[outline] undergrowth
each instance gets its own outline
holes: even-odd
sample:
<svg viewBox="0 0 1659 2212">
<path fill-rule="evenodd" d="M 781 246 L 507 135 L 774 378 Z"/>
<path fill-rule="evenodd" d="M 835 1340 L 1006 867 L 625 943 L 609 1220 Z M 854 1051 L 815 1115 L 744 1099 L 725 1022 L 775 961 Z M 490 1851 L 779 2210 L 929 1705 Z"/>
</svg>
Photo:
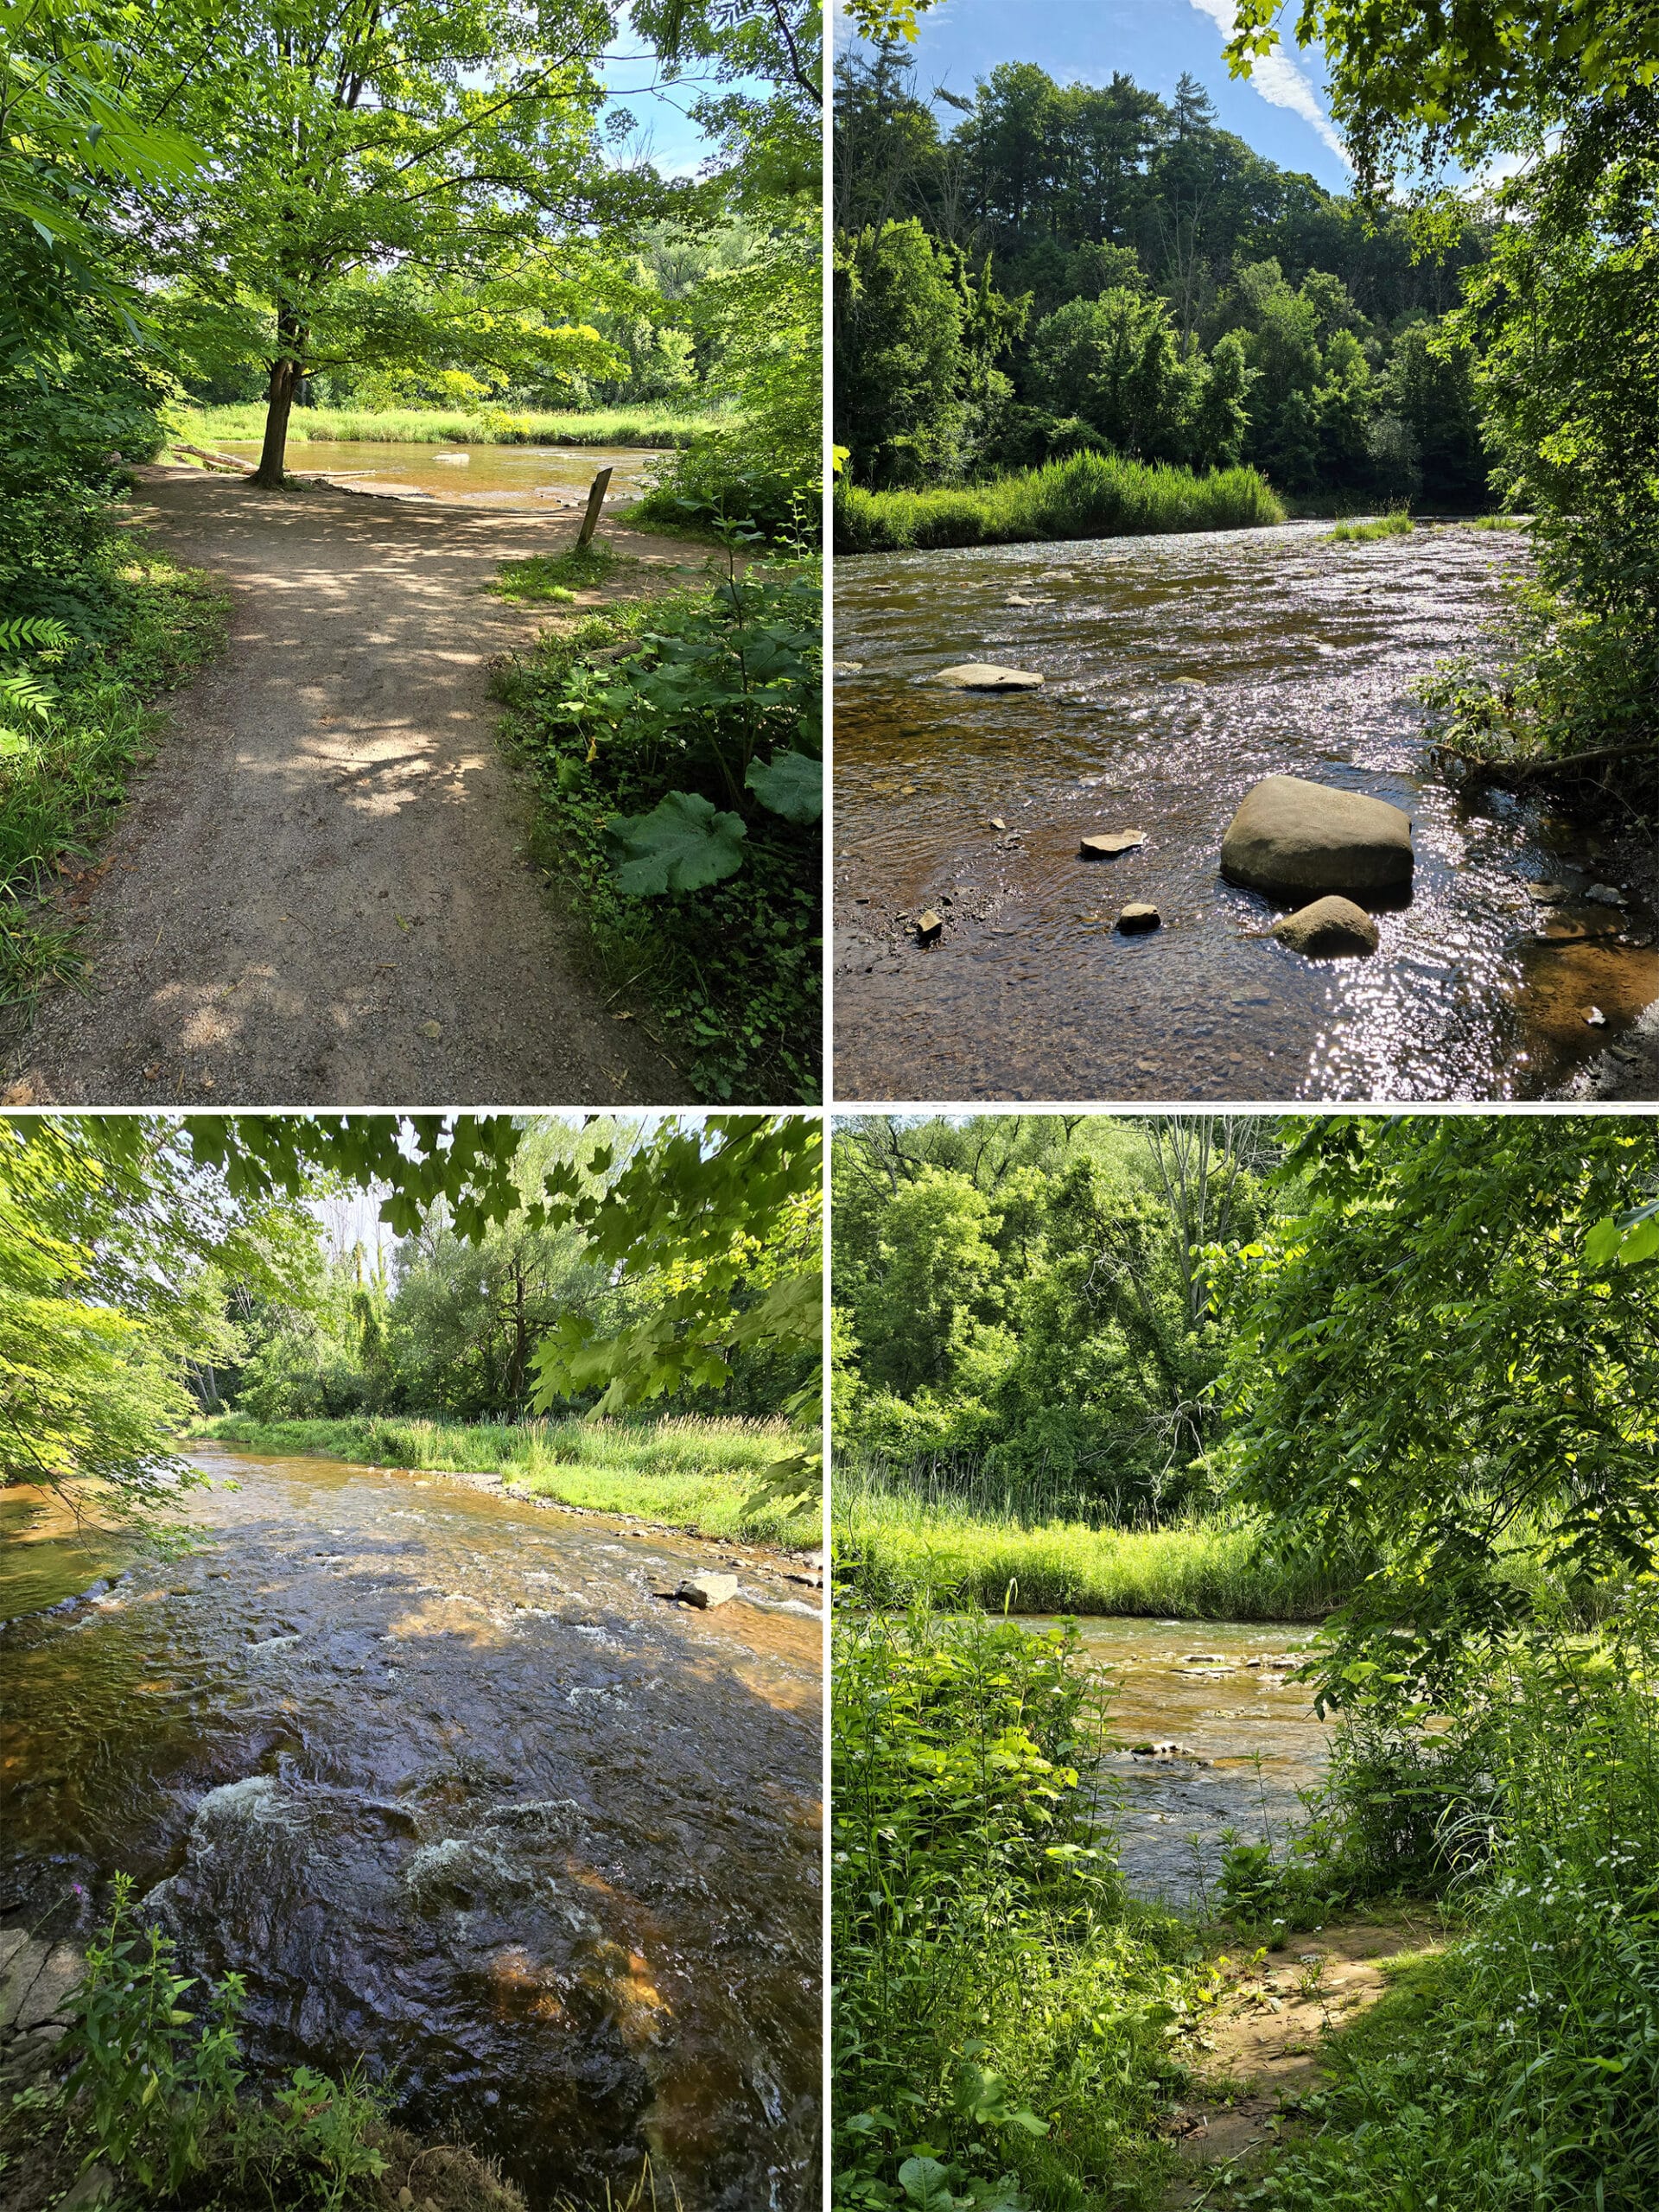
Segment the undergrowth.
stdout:
<svg viewBox="0 0 1659 2212">
<path fill-rule="evenodd" d="M 574 895 L 616 994 L 638 984 L 654 1003 L 672 1059 L 701 1099 L 765 1103 L 812 1103 L 820 1087 L 821 583 L 813 565 L 766 559 L 740 569 L 734 559 L 721 582 L 585 613 L 499 670 L 496 691 L 507 708 L 506 734 L 536 773 L 539 802 L 534 847 L 541 864 Z M 540 594 L 573 588 L 548 567 L 531 580 Z"/>
<path fill-rule="evenodd" d="M 838 2212 L 925 2212 L 1154 2206 L 1174 2161 L 1156 2126 L 1182 2077 L 1173 2044 L 1204 2005 L 1190 1932 L 1180 1920 L 1127 1903 L 1094 1778 L 1103 1725 L 1072 1629 L 1035 1636 L 1013 1624 L 915 1611 L 837 1628 L 832 1675 L 832 1954 L 835 1976 L 832 2196 Z"/>
<path fill-rule="evenodd" d="M 0 1006 L 27 1005 L 48 984 L 73 979 L 80 966 L 73 931 L 38 902 L 54 879 L 78 875 L 124 795 L 130 771 L 149 753 L 162 721 L 149 703 L 214 655 L 222 644 L 229 601 L 210 581 L 122 531 L 111 531 L 97 543 L 79 576 L 77 596 L 56 619 L 67 636 L 67 645 L 22 645 L 6 655 L 10 664 L 37 686 L 40 702 L 25 713 L 12 712 L 0 737 Z"/>
<path fill-rule="evenodd" d="M 1264 479 L 1253 468 L 1239 467 L 1200 475 L 1179 467 L 1147 465 L 1090 451 L 981 485 L 916 491 L 871 491 L 849 485 L 837 486 L 835 507 L 836 550 L 849 553 L 1245 528 L 1283 523 L 1286 511 Z"/>
<path fill-rule="evenodd" d="M 639 1516 L 716 1537 L 792 1545 L 817 1544 L 821 1531 L 818 1514 L 795 1512 L 757 1494 L 762 1477 L 787 1447 L 792 1433 L 785 1421 L 711 1417 L 650 1421 L 543 1420 L 517 1424 L 454 1423 L 415 1418 L 364 1416 L 339 1419 L 261 1421 L 230 1413 L 201 1422 L 197 1435 L 270 1453 L 326 1456 L 363 1464 L 433 1471 L 498 1473 L 528 1492 L 587 1509 Z"/>
</svg>

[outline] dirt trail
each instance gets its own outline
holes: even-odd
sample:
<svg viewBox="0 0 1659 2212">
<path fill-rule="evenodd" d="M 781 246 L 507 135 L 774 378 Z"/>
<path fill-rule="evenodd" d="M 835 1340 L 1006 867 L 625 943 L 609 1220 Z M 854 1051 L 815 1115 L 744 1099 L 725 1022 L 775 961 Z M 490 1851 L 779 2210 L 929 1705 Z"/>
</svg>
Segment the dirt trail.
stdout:
<svg viewBox="0 0 1659 2212">
<path fill-rule="evenodd" d="M 142 469 L 134 516 L 175 554 L 224 578 L 235 594 L 227 650 L 168 704 L 171 725 L 100 855 L 96 879 L 73 903 L 87 919 L 90 993 L 57 992 L 9 1054 L 10 1103 L 442 1106 L 671 1103 L 685 1096 L 684 1082 L 635 1020 L 618 1020 L 585 965 L 577 925 L 560 913 L 526 856 L 530 798 L 498 751 L 486 662 L 532 637 L 545 616 L 485 594 L 498 563 L 569 543 L 576 518 L 365 497 L 321 486 L 278 495 L 186 468 Z M 696 559 L 683 545 L 609 527 L 616 549 L 664 569 Z"/>
<path fill-rule="evenodd" d="M 1431 1910 L 1418 1918 L 1402 1913 L 1397 1923 L 1348 1923 L 1290 1937 L 1285 1951 L 1262 1957 L 1243 1946 L 1220 1963 L 1232 1982 L 1209 2023 L 1195 2068 L 1201 2081 L 1213 2080 L 1217 2088 L 1174 2109 L 1166 2125 L 1184 2161 L 1196 2171 L 1176 2182 L 1165 2197 L 1165 2212 L 1179 2212 L 1206 2202 L 1224 2170 L 1264 2151 L 1294 2120 L 1298 2102 L 1321 2085 L 1324 2037 L 1351 2024 L 1389 1986 L 1381 1962 L 1404 1953 L 1417 1954 L 1441 1947 L 1445 1929 Z"/>
</svg>

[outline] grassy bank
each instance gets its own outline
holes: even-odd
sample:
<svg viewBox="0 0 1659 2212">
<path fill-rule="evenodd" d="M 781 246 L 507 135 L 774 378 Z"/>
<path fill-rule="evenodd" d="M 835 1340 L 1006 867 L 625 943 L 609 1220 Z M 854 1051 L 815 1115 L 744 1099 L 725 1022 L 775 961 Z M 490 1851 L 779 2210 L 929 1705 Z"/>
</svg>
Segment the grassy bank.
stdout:
<svg viewBox="0 0 1659 2212">
<path fill-rule="evenodd" d="M 1366 542 L 1412 533 L 1415 526 L 1411 516 L 1403 510 L 1395 510 L 1382 516 L 1360 521 L 1339 522 L 1329 534 L 1330 542 Z"/>
<path fill-rule="evenodd" d="M 290 448 L 315 440 L 383 442 L 543 444 L 683 447 L 728 416 L 652 404 L 635 407 L 540 412 L 492 408 L 472 410 L 301 408 L 290 416 L 288 436 Z M 178 435 L 199 444 L 263 440 L 266 412 L 264 402 L 181 410 Z"/>
<path fill-rule="evenodd" d="M 25 1005 L 48 983 L 72 979 L 79 966 L 74 936 L 61 911 L 41 907 L 41 894 L 60 878 L 77 879 L 90 866 L 96 841 L 124 795 L 129 773 L 149 752 L 162 721 L 150 702 L 212 657 L 222 643 L 228 601 L 206 579 L 122 531 L 113 531 L 96 548 L 81 581 L 80 611 L 64 619 L 65 644 L 25 646 L 0 655 L 0 664 L 36 679 L 41 702 L 31 710 L 0 709 L 0 1007 Z"/>
<path fill-rule="evenodd" d="M 1006 1601 L 1016 1611 L 1283 1621 L 1319 1619 L 1346 1594 L 1332 1581 L 1308 1570 L 1280 1568 L 1263 1552 L 1259 1528 L 1242 1522 L 1213 1522 L 1151 1531 L 1103 1529 L 1058 1519 L 1038 1525 L 867 1486 L 837 1484 L 832 1522 L 836 1577 L 861 1599 L 888 1605 L 951 1598 L 1001 1611 Z"/>
<path fill-rule="evenodd" d="M 229 1413 L 202 1421 L 197 1437 L 274 1454 L 325 1457 L 367 1465 L 441 1472 L 493 1472 L 529 1494 L 580 1507 L 635 1516 L 712 1536 L 790 1546 L 817 1546 L 821 1531 L 817 1513 L 788 1514 L 776 1505 L 747 1503 L 763 1469 L 785 1449 L 789 1433 L 782 1421 L 677 1419 L 648 1423 L 543 1420 L 516 1425 L 448 1423 L 418 1418 L 365 1416 L 333 1420 L 263 1421 Z"/>
<path fill-rule="evenodd" d="M 631 986 L 647 994 L 661 1027 L 648 1029 L 698 1099 L 785 1104 L 814 1102 L 821 1086 L 820 827 L 809 788 L 822 715 L 821 594 L 815 568 L 755 563 L 734 589 L 724 582 L 587 611 L 556 626 L 498 671 L 496 690 L 509 709 L 505 732 L 537 779 L 534 855 L 581 912 L 613 996 Z M 568 555 L 508 565 L 499 588 L 517 596 L 565 601 L 592 578 Z M 784 787 L 785 813 L 760 796 L 763 780 L 780 759 L 798 780 Z M 616 824 L 626 823 L 635 841 L 625 857 Z M 652 874 L 646 848 L 664 857 Z"/>
<path fill-rule="evenodd" d="M 1275 524 L 1286 519 L 1282 505 L 1256 470 L 1240 467 L 1200 476 L 1181 468 L 1142 464 L 1090 452 L 979 486 L 920 491 L 873 492 L 849 486 L 836 489 L 835 534 L 837 551 L 851 553 L 1231 529 Z"/>
</svg>

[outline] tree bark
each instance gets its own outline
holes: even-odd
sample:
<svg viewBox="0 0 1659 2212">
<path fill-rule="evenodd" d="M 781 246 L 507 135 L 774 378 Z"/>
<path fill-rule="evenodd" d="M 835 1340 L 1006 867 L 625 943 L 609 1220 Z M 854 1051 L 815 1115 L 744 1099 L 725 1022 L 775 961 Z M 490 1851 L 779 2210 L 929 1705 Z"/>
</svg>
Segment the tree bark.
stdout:
<svg viewBox="0 0 1659 2212">
<path fill-rule="evenodd" d="M 268 390 L 267 415 L 260 462 L 251 481 L 264 489 L 283 489 L 288 424 L 299 378 L 299 363 L 286 354 L 273 361 Z"/>
</svg>

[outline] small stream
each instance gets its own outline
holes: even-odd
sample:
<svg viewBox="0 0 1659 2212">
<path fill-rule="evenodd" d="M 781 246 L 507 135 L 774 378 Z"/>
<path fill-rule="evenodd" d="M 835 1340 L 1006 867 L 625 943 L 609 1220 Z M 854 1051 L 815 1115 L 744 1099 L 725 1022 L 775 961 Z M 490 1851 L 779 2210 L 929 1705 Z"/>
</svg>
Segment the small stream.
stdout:
<svg viewBox="0 0 1659 2212">
<path fill-rule="evenodd" d="M 1411 1099 L 1541 1097 L 1562 1085 L 1659 998 L 1651 917 L 1620 873 L 1620 856 L 1539 807 L 1497 792 L 1462 802 L 1428 763 L 1409 685 L 1446 656 L 1472 648 L 1526 551 L 1513 534 L 1445 526 L 1379 541 L 1332 543 L 1325 524 L 1267 530 L 842 558 L 836 566 L 835 848 L 837 1087 L 843 1098 Z M 1378 915 L 1382 948 L 1369 960 L 1308 961 L 1266 934 L 1281 908 L 1220 877 L 1220 837 L 1245 791 L 1274 772 L 1359 790 L 1395 803 L 1414 818 L 1417 868 L 1409 902 Z M 931 681 L 941 668 L 973 659 L 1042 674 L 1042 690 L 999 694 L 956 692 Z M 1147 844 L 1113 861 L 1081 861 L 1079 836 L 1128 827 L 1147 832 Z M 1153 902 L 1163 926 L 1130 938 L 1113 928 L 1120 906 Z M 942 940 L 922 948 L 911 925 L 929 906 L 945 917 Z M 1583 898 L 1611 876 L 1623 906 Z"/>
<path fill-rule="evenodd" d="M 613 471 L 607 498 L 607 511 L 637 499 L 648 486 L 648 465 L 666 457 L 656 448 L 450 443 L 312 439 L 289 442 L 286 467 L 295 475 L 320 474 L 360 489 L 413 491 L 464 504 L 512 507 L 584 506 L 596 471 L 607 467 Z M 261 444 L 257 441 L 222 441 L 214 449 L 257 462 Z"/>
<path fill-rule="evenodd" d="M 1287 1661 L 1300 1661 L 1313 1640 L 1308 1627 L 1086 1618 L 1077 1623 L 1086 1661 L 1109 1683 L 1109 1732 L 1121 1747 L 1106 1762 L 1120 1860 L 1132 1894 L 1183 1905 L 1198 1904 L 1219 1872 L 1224 1830 L 1236 1829 L 1243 1840 L 1281 1840 L 1305 1820 L 1300 1792 L 1317 1787 L 1323 1774 L 1331 1726 L 1314 1715 L 1306 1686 L 1289 1681 Z M 1052 1628 L 1052 1619 L 1029 1619 L 1028 1627 Z"/>
<path fill-rule="evenodd" d="M 207 1448 L 190 1454 L 217 1484 L 180 1498 L 200 1548 L 171 1563 L 146 1554 L 96 1597 L 0 1630 L 0 1923 L 86 1939 L 116 1870 L 130 1871 L 194 1967 L 248 1978 L 247 2046 L 257 2064 L 346 2069 L 360 2053 L 375 2077 L 394 2079 L 399 2121 L 433 2139 L 464 2139 L 499 2160 L 537 2208 L 626 2192 L 649 2153 L 664 2203 L 677 2189 L 687 2212 L 792 2212 L 803 2196 L 819 2095 L 821 1619 L 795 1585 L 753 1553 L 739 1558 L 740 1599 L 702 1613 L 655 1595 L 725 1557 L 717 1548 L 483 1493 L 458 1480 Z M 22 1611 L 9 1580 L 41 1572 L 11 1543 L 0 1551 L 0 1618 Z"/>
</svg>

